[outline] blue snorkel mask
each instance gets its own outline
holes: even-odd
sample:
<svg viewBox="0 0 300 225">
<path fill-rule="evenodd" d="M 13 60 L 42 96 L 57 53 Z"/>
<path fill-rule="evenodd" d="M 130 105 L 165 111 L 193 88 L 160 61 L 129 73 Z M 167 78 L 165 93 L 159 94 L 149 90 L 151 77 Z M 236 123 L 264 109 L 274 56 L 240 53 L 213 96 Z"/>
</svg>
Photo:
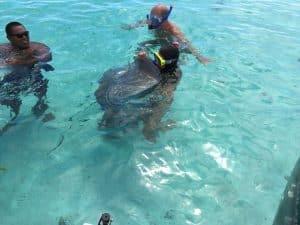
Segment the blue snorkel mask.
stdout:
<svg viewBox="0 0 300 225">
<path fill-rule="evenodd" d="M 150 14 L 147 15 L 147 20 L 151 23 L 148 25 L 148 29 L 156 29 L 160 27 L 168 18 L 171 13 L 171 12 L 173 8 L 173 6 L 170 6 L 169 10 L 166 15 L 162 18 L 158 16 L 152 14 L 148 15 Z"/>
</svg>

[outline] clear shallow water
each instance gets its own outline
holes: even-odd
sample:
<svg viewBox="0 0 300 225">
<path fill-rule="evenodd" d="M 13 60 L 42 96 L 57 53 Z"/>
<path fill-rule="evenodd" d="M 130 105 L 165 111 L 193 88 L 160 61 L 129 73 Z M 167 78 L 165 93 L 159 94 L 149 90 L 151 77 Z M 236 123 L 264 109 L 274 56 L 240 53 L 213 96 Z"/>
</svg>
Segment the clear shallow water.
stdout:
<svg viewBox="0 0 300 225">
<path fill-rule="evenodd" d="M 141 133 L 141 129 L 129 132 L 122 138 L 113 140 L 104 138 L 103 133 L 97 131 L 97 122 L 102 114 L 93 96 L 98 80 L 106 69 L 126 64 L 131 61 L 138 42 L 154 38 L 145 28 L 128 32 L 120 29 L 121 25 L 132 23 L 143 17 L 156 2 L 128 1 L 86 1 L 82 3 L 75 1 L 0 1 L 0 28 L 13 19 L 20 21 L 31 31 L 31 39 L 45 43 L 52 48 L 54 72 L 43 74 L 49 79 L 48 98 L 50 109 L 57 117 L 54 121 L 43 123 L 29 112 L 36 99 L 31 96 L 25 97 L 16 125 L 0 138 L 0 166 L 7 169 L 0 171 L 0 216 L 3 224 L 12 225 L 21 222 L 25 224 L 58 224 L 59 217 L 64 217 L 70 224 L 97 223 L 102 212 L 110 212 L 114 218 L 114 224 L 264 224 L 271 224 L 286 182 L 284 177 L 289 174 L 299 155 L 299 136 L 300 95 L 299 91 L 300 47 L 300 4 L 296 1 L 221 1 L 198 2 L 185 0 L 172 2 L 175 6 L 171 19 L 178 24 L 189 39 L 201 50 L 202 54 L 217 59 L 214 63 L 202 67 L 192 56 L 184 56 L 182 68 L 184 75 L 175 93 L 175 99 L 164 119 L 177 120 L 177 128 L 161 133 L 155 145 L 145 141 Z M 0 105 L 0 118 L 2 125 L 9 117 L 9 110 Z M 0 39 L 1 43 L 6 42 L 4 32 Z"/>
</svg>

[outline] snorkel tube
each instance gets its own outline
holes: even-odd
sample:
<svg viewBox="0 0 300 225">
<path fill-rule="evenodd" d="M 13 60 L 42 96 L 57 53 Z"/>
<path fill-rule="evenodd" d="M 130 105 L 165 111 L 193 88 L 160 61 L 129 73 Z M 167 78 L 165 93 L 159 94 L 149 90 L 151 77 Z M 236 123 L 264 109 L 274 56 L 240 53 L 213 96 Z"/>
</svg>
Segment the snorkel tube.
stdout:
<svg viewBox="0 0 300 225">
<path fill-rule="evenodd" d="M 147 20 L 151 22 L 150 23 L 148 26 L 148 29 L 156 29 L 160 27 L 168 18 L 172 11 L 173 7 L 172 5 L 171 5 L 168 12 L 167 13 L 163 18 L 157 17 L 159 16 L 152 15 L 147 14 Z"/>
</svg>

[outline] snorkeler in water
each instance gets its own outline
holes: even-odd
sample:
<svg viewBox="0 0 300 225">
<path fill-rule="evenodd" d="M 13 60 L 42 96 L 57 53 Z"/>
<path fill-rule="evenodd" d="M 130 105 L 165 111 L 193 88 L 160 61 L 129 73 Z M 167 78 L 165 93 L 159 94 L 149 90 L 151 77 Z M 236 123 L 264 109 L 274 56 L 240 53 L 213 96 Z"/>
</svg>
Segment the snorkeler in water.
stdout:
<svg viewBox="0 0 300 225">
<path fill-rule="evenodd" d="M 152 111 L 143 118 L 144 124 L 143 133 L 146 139 L 154 142 L 159 130 L 163 129 L 170 128 L 174 122 L 170 123 L 170 121 L 164 124 L 160 121 L 164 115 L 168 110 L 173 101 L 173 94 L 182 76 L 182 72 L 178 66 L 178 62 L 180 53 L 178 48 L 179 44 L 178 42 L 173 42 L 171 45 L 160 48 L 158 52 L 153 52 L 153 58 L 154 56 L 153 64 L 159 68 L 162 79 L 158 86 L 157 86 L 153 92 L 157 92 L 157 95 L 161 96 L 163 100 L 157 102 L 153 107 Z M 138 55 L 139 58 L 145 60 L 152 60 L 148 57 L 146 52 L 140 52 Z"/>
<path fill-rule="evenodd" d="M 182 73 L 178 74 L 178 63 L 177 65 L 179 58 L 179 48 L 178 50 L 179 43 L 174 41 L 171 45 L 160 48 L 159 51 L 153 52 L 152 51 L 154 59 L 153 61 L 152 61 L 155 66 L 157 66 L 160 71 L 161 77 L 162 75 L 162 80 L 163 82 L 167 82 L 171 81 L 168 79 L 172 78 L 176 78 L 176 80 L 180 79 Z M 152 60 L 148 57 L 146 52 L 143 51 L 138 53 L 138 58 L 144 60 Z"/>
<path fill-rule="evenodd" d="M 147 140 L 154 142 L 159 130 L 170 128 L 170 124 L 161 122 L 162 118 L 169 108 L 173 100 L 173 92 L 180 80 L 182 73 L 178 66 L 179 52 L 177 44 L 162 47 L 158 52 L 153 52 L 153 60 L 144 52 L 140 52 L 131 64 L 123 67 L 109 70 L 105 72 L 100 80 L 98 88 L 95 93 L 96 98 L 101 107 L 105 111 L 99 124 L 99 128 L 125 128 L 136 127 L 140 120 L 144 122 L 143 134 Z"/>
<path fill-rule="evenodd" d="M 150 15 L 147 15 L 146 19 L 138 22 L 134 24 L 121 27 L 124 29 L 129 30 L 143 26 L 148 24 L 148 30 L 155 30 L 155 35 L 157 39 L 164 43 L 166 39 L 170 41 L 168 42 L 179 41 L 181 44 L 181 46 L 184 46 L 186 51 L 194 55 L 198 61 L 205 64 L 214 60 L 207 58 L 200 55 L 199 51 L 195 48 L 193 46 L 189 40 L 185 36 L 177 25 L 169 20 L 169 17 L 173 9 L 172 4 L 168 10 L 166 5 L 162 4 L 158 4 L 151 9 Z M 173 36 L 178 40 L 174 40 Z M 148 43 L 151 44 L 151 42 Z"/>
</svg>

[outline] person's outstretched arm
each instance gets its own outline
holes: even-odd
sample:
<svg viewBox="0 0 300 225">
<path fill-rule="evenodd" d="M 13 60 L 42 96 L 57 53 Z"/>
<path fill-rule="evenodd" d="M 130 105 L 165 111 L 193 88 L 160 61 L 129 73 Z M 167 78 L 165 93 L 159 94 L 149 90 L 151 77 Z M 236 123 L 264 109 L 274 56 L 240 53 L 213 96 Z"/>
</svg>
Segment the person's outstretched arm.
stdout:
<svg viewBox="0 0 300 225">
<path fill-rule="evenodd" d="M 130 30 L 138 28 L 148 24 L 148 20 L 144 19 L 146 20 L 141 20 L 136 23 L 129 25 L 121 26 L 122 29 L 126 30 Z"/>
<path fill-rule="evenodd" d="M 214 61 L 213 59 L 202 57 L 199 52 L 196 48 L 195 49 L 191 43 L 184 35 L 180 30 L 178 27 L 174 26 L 171 31 L 171 33 L 179 39 L 182 43 L 186 45 L 187 49 L 195 56 L 197 60 L 201 62 L 202 64 L 206 64 L 206 63 Z"/>
</svg>

